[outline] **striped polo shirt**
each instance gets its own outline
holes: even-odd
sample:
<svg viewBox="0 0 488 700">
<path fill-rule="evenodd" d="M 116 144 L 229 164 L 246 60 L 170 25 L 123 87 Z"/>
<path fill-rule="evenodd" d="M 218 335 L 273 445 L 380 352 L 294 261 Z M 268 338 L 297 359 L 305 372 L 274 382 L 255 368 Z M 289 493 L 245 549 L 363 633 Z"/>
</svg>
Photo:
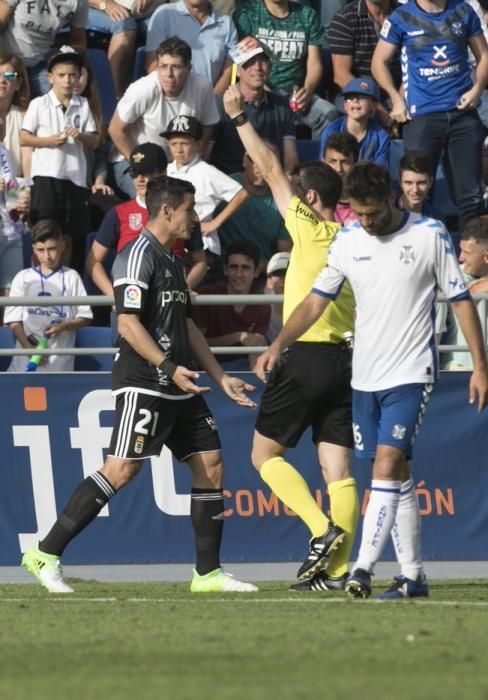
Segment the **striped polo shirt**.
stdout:
<svg viewBox="0 0 488 700">
<path fill-rule="evenodd" d="M 332 20 L 329 28 L 328 43 L 332 54 L 353 56 L 352 73 L 356 76 L 372 76 L 371 69 L 371 61 L 381 30 L 381 26 L 375 23 L 369 15 L 365 0 L 353 0 L 337 12 Z M 401 70 L 399 56 L 395 56 L 391 63 L 391 71 L 395 84 L 398 88 L 401 83 Z M 397 1 L 391 0 L 391 12 L 398 7 Z"/>
</svg>

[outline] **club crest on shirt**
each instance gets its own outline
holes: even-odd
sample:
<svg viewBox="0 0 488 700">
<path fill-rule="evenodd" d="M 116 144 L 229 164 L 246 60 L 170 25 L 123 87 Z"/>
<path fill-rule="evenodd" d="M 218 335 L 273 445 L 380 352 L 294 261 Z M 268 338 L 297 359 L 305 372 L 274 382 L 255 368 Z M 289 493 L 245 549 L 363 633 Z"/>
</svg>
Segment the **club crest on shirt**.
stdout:
<svg viewBox="0 0 488 700">
<path fill-rule="evenodd" d="M 143 224 L 142 219 L 142 213 L 138 213 L 134 212 L 136 213 L 131 213 L 128 218 L 129 228 L 134 231 L 138 231 L 142 228 Z"/>
<path fill-rule="evenodd" d="M 405 245 L 401 247 L 400 254 L 400 261 L 407 265 L 412 264 L 415 260 L 415 254 L 412 246 Z"/>
<path fill-rule="evenodd" d="M 136 438 L 134 445 L 134 452 L 137 454 L 141 454 L 143 450 L 144 444 L 144 437 L 140 435 L 139 434 Z"/>
<path fill-rule="evenodd" d="M 451 24 L 450 28 L 452 33 L 456 36 L 461 36 L 463 32 L 463 27 L 461 22 L 457 21 L 456 21 Z"/>
<path fill-rule="evenodd" d="M 141 300 L 142 296 L 140 288 L 134 285 L 130 285 L 125 288 L 124 294 L 124 308 L 141 308 Z"/>
</svg>

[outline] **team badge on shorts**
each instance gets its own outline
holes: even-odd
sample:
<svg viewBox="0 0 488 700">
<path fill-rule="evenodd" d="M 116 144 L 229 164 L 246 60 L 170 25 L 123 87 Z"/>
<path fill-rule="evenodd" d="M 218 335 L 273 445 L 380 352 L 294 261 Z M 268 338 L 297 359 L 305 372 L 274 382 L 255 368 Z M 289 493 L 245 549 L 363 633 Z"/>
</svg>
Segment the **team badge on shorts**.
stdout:
<svg viewBox="0 0 488 700">
<path fill-rule="evenodd" d="M 135 454 L 141 454 L 143 450 L 144 446 L 144 437 L 140 435 L 139 434 L 136 438 L 134 445 L 134 450 Z"/>
<path fill-rule="evenodd" d="M 140 213 L 133 213 L 129 214 L 128 222 L 129 226 L 130 229 L 136 232 L 140 230 L 141 229 L 143 225 L 142 218 L 142 214 Z"/>
<path fill-rule="evenodd" d="M 212 431 L 216 431 L 217 430 L 217 426 L 215 418 L 212 416 L 207 416 L 205 419 L 208 425 Z"/>
<path fill-rule="evenodd" d="M 141 300 L 142 296 L 140 288 L 134 285 L 130 285 L 125 288 L 124 294 L 124 308 L 141 308 Z"/>
<path fill-rule="evenodd" d="M 406 427 L 402 425 L 398 424 L 393 425 L 392 436 L 395 439 L 399 440 L 403 440 L 405 436 L 406 432 Z"/>
</svg>

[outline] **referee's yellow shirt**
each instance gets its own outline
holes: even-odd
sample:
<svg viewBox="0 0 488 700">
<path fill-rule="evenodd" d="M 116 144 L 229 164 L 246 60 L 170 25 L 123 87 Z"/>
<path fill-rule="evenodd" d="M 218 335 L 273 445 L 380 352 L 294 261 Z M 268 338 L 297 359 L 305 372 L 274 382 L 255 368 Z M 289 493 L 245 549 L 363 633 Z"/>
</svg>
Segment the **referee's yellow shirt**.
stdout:
<svg viewBox="0 0 488 700">
<path fill-rule="evenodd" d="M 340 226 L 335 223 L 319 220 L 310 208 L 297 197 L 293 196 L 286 212 L 285 225 L 293 241 L 293 246 L 285 280 L 283 317 L 285 323 L 295 308 L 310 292 L 317 275 L 327 262 L 328 250 Z M 349 284 L 345 282 L 337 299 L 329 305 L 317 322 L 306 331 L 298 340 L 306 342 L 319 342 L 338 343 L 344 341 L 344 334 L 353 330 L 354 296 Z"/>
</svg>

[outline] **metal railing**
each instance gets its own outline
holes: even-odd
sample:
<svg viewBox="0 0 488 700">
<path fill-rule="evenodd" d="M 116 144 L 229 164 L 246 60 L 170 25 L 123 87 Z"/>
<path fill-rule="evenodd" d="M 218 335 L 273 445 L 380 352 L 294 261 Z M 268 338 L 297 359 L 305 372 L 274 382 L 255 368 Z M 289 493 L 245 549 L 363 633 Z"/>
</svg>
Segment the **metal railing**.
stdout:
<svg viewBox="0 0 488 700">
<path fill-rule="evenodd" d="M 0 297 L 0 307 L 34 305 L 38 307 L 83 305 L 96 306 L 111 306 L 115 303 L 113 296 L 95 295 L 72 297 L 59 296 L 41 297 Z M 279 304 L 283 302 L 283 296 L 259 294 L 249 295 L 203 294 L 192 297 L 192 304 L 197 305 L 262 305 Z M 70 348 L 43 349 L 35 350 L 35 354 L 44 355 L 115 355 L 119 348 L 112 347 L 76 347 Z M 473 299 L 477 302 L 477 308 L 480 319 L 485 348 L 487 347 L 488 335 L 488 293 L 473 295 Z M 213 354 L 238 355 L 260 354 L 266 350 L 266 346 L 256 347 L 210 347 Z M 17 348 L 0 348 L 0 356 L 24 355 L 29 356 L 33 354 L 33 349 Z M 467 345 L 439 345 L 440 353 L 456 351 L 468 351 Z M 438 295 L 438 302 L 448 303 L 446 296 Z"/>
</svg>

